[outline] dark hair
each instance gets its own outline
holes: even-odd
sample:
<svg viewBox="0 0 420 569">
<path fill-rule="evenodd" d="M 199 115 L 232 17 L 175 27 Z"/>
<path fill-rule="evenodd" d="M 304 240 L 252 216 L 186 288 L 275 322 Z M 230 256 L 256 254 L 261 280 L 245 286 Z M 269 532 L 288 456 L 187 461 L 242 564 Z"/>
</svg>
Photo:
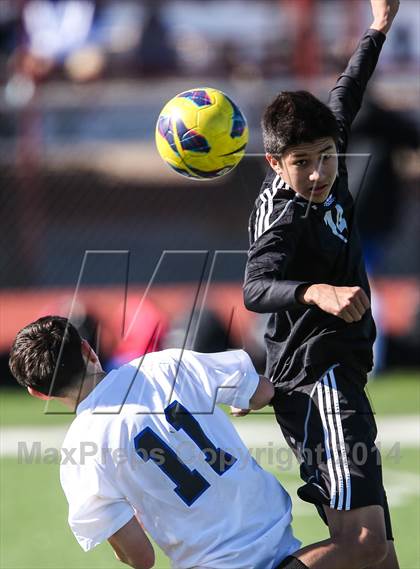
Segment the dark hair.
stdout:
<svg viewBox="0 0 420 569">
<path fill-rule="evenodd" d="M 275 156 L 280 156 L 288 147 L 297 145 L 306 142 L 312 142 L 320 138 L 331 137 L 337 142 L 339 130 L 336 119 L 330 108 L 320 101 L 310 93 L 306 91 L 289 92 L 285 91 L 280 93 L 264 112 L 262 123 L 263 138 L 265 151 Z"/>
<path fill-rule="evenodd" d="M 45 316 L 26 326 L 18 332 L 10 351 L 9 364 L 10 369 L 19 384 L 25 387 L 31 387 L 46 395 L 62 396 L 67 394 L 70 387 L 83 377 L 86 365 L 82 356 L 81 347 L 82 339 L 77 330 L 67 319 L 59 316 Z"/>
</svg>

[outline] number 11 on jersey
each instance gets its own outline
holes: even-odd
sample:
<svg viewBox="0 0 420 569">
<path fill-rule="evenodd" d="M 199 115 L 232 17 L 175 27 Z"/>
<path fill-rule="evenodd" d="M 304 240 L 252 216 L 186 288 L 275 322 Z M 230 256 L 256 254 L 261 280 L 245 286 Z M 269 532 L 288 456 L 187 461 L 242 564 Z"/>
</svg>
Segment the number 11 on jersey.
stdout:
<svg viewBox="0 0 420 569">
<path fill-rule="evenodd" d="M 159 435 L 153 431 L 150 427 L 146 427 L 135 437 L 134 442 L 136 453 L 146 462 L 151 459 L 166 476 L 176 484 L 174 491 L 189 507 L 210 487 L 210 483 L 195 469 L 191 471 L 187 466 Z M 203 453 L 206 461 L 220 477 L 233 466 L 237 459 L 227 452 L 215 446 L 211 440 L 207 437 L 199 423 L 189 411 L 179 402 L 175 401 L 165 409 L 165 418 L 178 431 L 182 429 Z M 159 451 L 159 456 L 156 456 L 156 451 Z"/>
</svg>

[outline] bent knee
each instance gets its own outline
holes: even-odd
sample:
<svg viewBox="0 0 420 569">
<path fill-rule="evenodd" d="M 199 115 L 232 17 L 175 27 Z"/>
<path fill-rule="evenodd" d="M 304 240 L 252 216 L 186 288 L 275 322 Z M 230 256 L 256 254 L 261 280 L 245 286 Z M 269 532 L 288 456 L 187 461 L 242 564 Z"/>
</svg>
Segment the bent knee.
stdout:
<svg viewBox="0 0 420 569">
<path fill-rule="evenodd" d="M 385 536 L 379 535 L 365 528 L 363 528 L 361 533 L 358 538 L 359 547 L 363 552 L 365 561 L 366 558 L 369 564 L 376 564 L 382 561 L 386 557 L 388 550 L 388 544 Z"/>
<path fill-rule="evenodd" d="M 361 532 L 357 535 L 349 536 L 344 540 L 340 539 L 340 545 L 346 549 L 354 559 L 356 563 L 366 567 L 366 566 L 375 565 L 381 562 L 387 556 L 388 550 L 388 544 L 385 536 L 379 535 L 371 531 L 366 528 L 362 528 Z"/>
</svg>

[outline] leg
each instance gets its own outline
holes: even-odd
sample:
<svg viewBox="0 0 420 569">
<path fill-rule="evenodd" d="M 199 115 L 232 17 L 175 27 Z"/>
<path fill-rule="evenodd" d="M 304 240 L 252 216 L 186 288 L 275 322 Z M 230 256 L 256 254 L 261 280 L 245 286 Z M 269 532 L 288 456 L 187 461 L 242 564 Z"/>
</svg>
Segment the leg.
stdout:
<svg viewBox="0 0 420 569">
<path fill-rule="evenodd" d="M 278 421 L 289 444 L 298 457 L 301 467 L 301 475 L 306 484 L 297 490 L 299 497 L 316 505 L 321 516 L 330 528 L 330 539 L 303 548 L 293 555 L 309 569 L 398 569 L 394 548 L 389 549 L 388 540 L 392 540 L 392 530 L 386 496 L 383 486 L 380 454 L 375 444 L 376 426 L 371 408 L 363 388 L 362 379 L 355 377 L 352 371 L 336 366 L 331 368 L 314 384 L 305 384 L 285 393 L 279 392 L 274 406 Z M 294 413 L 285 414 L 284 409 L 292 409 Z"/>
<path fill-rule="evenodd" d="M 370 567 L 366 569 L 399 569 L 399 565 L 393 541 L 389 539 L 388 544 L 388 551 L 386 556 L 384 560 L 378 564 L 370 566 Z"/>
<path fill-rule="evenodd" d="M 397 566 L 385 566 L 381 565 L 386 556 L 388 551 L 383 510 L 381 506 L 368 506 L 348 511 L 338 511 L 325 507 L 331 538 L 324 541 L 305 547 L 292 555 L 297 558 L 310 569 L 360 569 L 370 567 L 377 569 L 396 569 Z"/>
</svg>

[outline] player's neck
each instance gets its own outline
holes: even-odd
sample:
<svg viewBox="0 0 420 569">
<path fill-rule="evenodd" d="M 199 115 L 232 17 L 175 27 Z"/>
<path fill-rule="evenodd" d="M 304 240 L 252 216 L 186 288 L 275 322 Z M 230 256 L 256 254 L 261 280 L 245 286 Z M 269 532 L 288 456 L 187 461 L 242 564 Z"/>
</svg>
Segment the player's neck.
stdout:
<svg viewBox="0 0 420 569">
<path fill-rule="evenodd" d="M 102 370 L 86 375 L 81 384 L 80 388 L 77 388 L 68 395 L 67 396 L 58 398 L 63 405 L 74 411 L 75 411 L 77 407 L 96 387 L 104 378 L 108 374 Z"/>
</svg>

